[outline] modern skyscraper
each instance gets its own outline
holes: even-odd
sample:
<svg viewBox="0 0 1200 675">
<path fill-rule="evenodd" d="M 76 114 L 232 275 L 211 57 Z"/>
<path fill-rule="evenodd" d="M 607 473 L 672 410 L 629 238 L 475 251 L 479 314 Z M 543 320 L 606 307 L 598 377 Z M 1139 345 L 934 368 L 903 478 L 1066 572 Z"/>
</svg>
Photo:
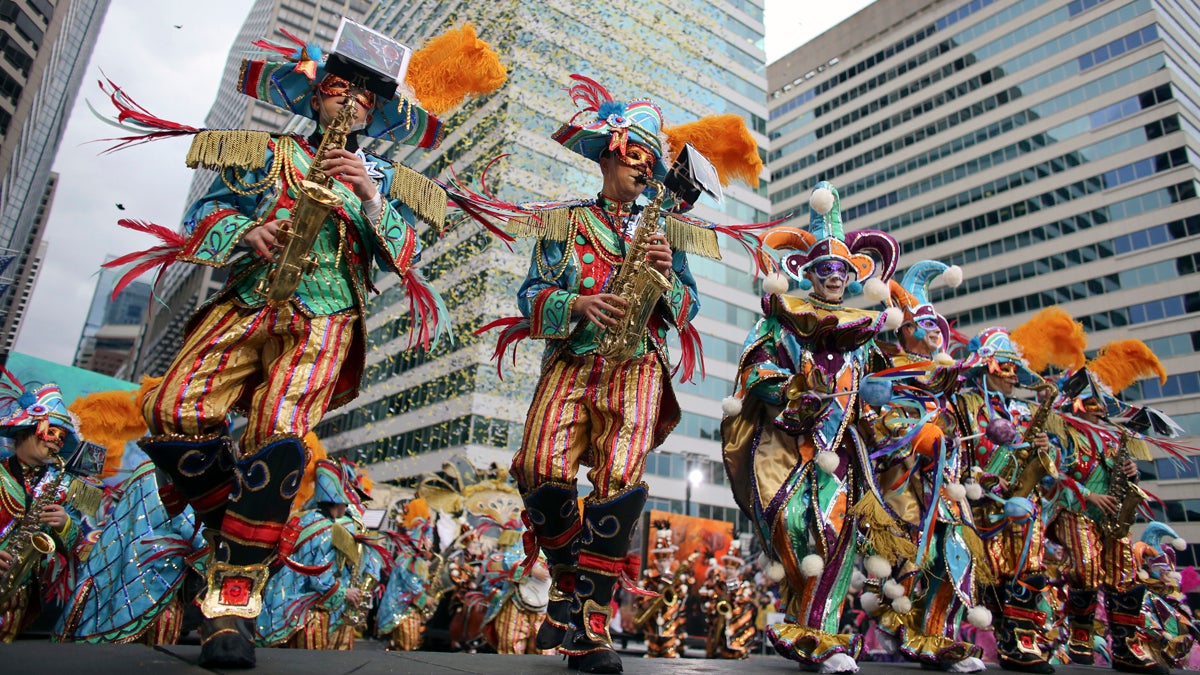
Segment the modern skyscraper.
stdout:
<svg viewBox="0 0 1200 675">
<path fill-rule="evenodd" d="M 278 33 L 281 28 L 304 40 L 326 45 L 331 44 L 342 17 L 360 20 L 370 5 L 366 0 L 255 0 L 229 52 L 216 99 L 205 120 L 206 128 L 282 131 L 294 117 L 262 102 L 253 100 L 237 91 L 236 80 L 243 59 L 260 50 L 251 44 L 264 37 L 276 43 L 285 39 Z M 201 303 L 220 288 L 226 278 L 224 270 L 205 266 L 180 266 L 169 270 L 158 293 L 168 307 L 157 306 L 147 318 L 147 325 L 136 351 L 132 375 L 162 375 L 181 344 L 185 322 Z M 209 189 L 216 174 L 205 170 L 198 170 L 190 187 L 185 209 Z"/>
<path fill-rule="evenodd" d="M 759 0 L 698 1 L 623 5 L 531 3 L 507 0 L 484 3 L 413 1 L 379 2 L 367 16 L 368 25 L 417 48 L 429 37 L 471 21 L 509 67 L 509 82 L 499 91 L 468 104 L 448 120 L 448 134 L 439 151 L 393 148 L 395 159 L 430 175 L 444 175 L 452 165 L 459 176 L 477 176 L 492 158 L 509 152 L 489 173 L 489 188 L 508 201 L 571 199 L 594 195 L 600 187 L 598 168 L 552 141 L 551 134 L 577 111 L 565 91 L 571 72 L 592 76 L 618 98 L 650 98 L 661 104 L 667 124 L 682 124 L 710 114 L 735 113 L 742 117 L 765 149 L 765 78 L 762 5 Z M 447 300 L 455 321 L 456 340 L 444 342 L 429 355 L 405 350 L 409 328 L 407 304 L 395 279 L 379 279 L 382 294 L 372 302 L 365 389 L 359 399 L 329 416 L 317 429 L 328 450 L 369 464 L 377 480 L 418 474 L 461 452 L 506 466 L 520 440 L 543 344 L 525 344 L 500 380 L 490 359 L 496 335 L 474 336 L 473 330 L 499 317 L 518 314 L 514 297 L 529 265 L 531 244 L 524 240 L 510 249 L 470 222 L 452 227 L 444 236 L 425 231 L 422 269 Z M 696 326 L 702 334 L 709 375 L 697 384 L 676 385 L 684 419 L 662 448 L 647 461 L 652 507 L 683 511 L 686 475 L 694 468 L 703 478 L 693 491 L 694 513 L 734 521 L 735 511 L 719 457 L 720 400 L 732 392 L 735 367 L 745 335 L 755 320 L 759 299 L 747 256 L 727 245 L 722 262 L 691 256 L 702 294 Z M 765 180 L 759 192 L 732 184 L 721 206 L 702 200 L 697 215 L 724 223 L 762 221 L 766 216 Z"/>
<path fill-rule="evenodd" d="M 101 269 L 73 362 L 74 366 L 113 376 L 126 369 L 141 330 L 146 313 L 151 301 L 151 285 L 144 281 L 133 281 L 115 299 L 110 296 L 121 275 L 119 270 Z"/>
<path fill-rule="evenodd" d="M 959 288 L 935 288 L 933 302 L 967 336 L 993 325 L 1016 327 L 1044 306 L 1060 305 L 1087 326 L 1091 350 L 1113 340 L 1134 337 L 1148 342 L 1170 372 L 1165 384 L 1147 379 L 1124 392 L 1124 399 L 1164 409 L 1185 427 L 1195 444 L 1200 431 L 1200 218 L 1197 214 L 1197 154 L 1200 149 L 1200 20 L 1192 0 L 891 0 L 874 4 L 769 66 L 770 197 L 775 215 L 803 207 L 815 182 L 826 178 L 839 187 L 847 229 L 875 228 L 890 232 L 902 245 L 901 266 L 926 257 L 963 266 L 965 281 Z M 1160 480 L 1150 489 L 1167 502 L 1166 514 L 1186 537 L 1200 534 L 1197 467 L 1180 468 L 1161 458 L 1145 469 Z M 1200 562 L 1187 550 L 1182 564 Z"/>
<path fill-rule="evenodd" d="M 40 236 L 54 191 L 51 168 L 70 111 L 110 0 L 0 0 L 0 185 L 0 255 L 17 255 L 17 259 L 0 274 L 0 287 L 7 292 L 0 299 L 0 309 L 6 311 L 0 322 L 0 363 L 6 356 L 17 336 L 31 284 L 41 260 L 34 261 L 33 254 L 41 249 Z"/>
</svg>

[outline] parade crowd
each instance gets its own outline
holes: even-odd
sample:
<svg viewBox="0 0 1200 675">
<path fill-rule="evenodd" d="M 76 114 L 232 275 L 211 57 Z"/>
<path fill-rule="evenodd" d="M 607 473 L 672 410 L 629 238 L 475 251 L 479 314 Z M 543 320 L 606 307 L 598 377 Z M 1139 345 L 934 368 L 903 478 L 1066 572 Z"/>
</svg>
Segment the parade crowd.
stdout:
<svg viewBox="0 0 1200 675">
<path fill-rule="evenodd" d="M 256 647 L 349 649 L 362 637 L 378 637 L 394 648 L 564 654 L 569 670 L 622 673 L 614 640 L 642 642 L 647 657 L 703 656 L 739 660 L 766 647 L 812 671 L 855 672 L 861 659 L 896 658 L 951 672 L 977 672 L 993 657 L 1004 670 L 1050 674 L 1054 663 L 1106 664 L 1125 672 L 1163 673 L 1186 662 L 1197 635 L 1175 560 L 1179 537 L 1164 522 L 1134 523 L 1152 496 L 1139 487 L 1137 461 L 1192 455 L 1169 416 L 1117 396 L 1140 378 L 1166 375 L 1156 356 L 1137 339 L 1090 346 L 1082 325 L 1054 306 L 1019 325 L 960 335 L 929 301 L 933 284 L 960 284 L 963 271 L 935 260 L 901 260 L 899 245 L 887 232 L 843 227 L 838 189 L 824 180 L 810 194 L 808 220 L 716 225 L 688 213 L 734 178 L 754 187 L 763 169 L 756 142 L 737 115 L 719 115 L 668 127 L 656 102 L 615 98 L 597 79 L 576 73 L 562 83 L 578 110 L 551 138 L 598 169 L 599 195 L 567 201 L 510 204 L 483 188 L 432 178 L 359 147 L 373 139 L 431 149 L 449 132 L 437 116 L 503 85 L 508 70 L 469 25 L 432 39 L 406 60 L 401 46 L 348 21 L 338 45 L 255 43 L 280 60 L 246 60 L 237 91 L 315 121 L 311 136 L 191 127 L 156 118 L 113 82 L 105 84 L 131 145 L 170 136 L 192 137 L 188 165 L 216 172 L 210 191 L 188 210 L 182 232 L 134 220 L 120 223 L 160 238 L 158 246 L 114 260 L 134 277 L 160 265 L 191 263 L 226 268 L 225 286 L 196 311 L 172 366 L 136 393 L 68 406 L 56 386 L 12 379 L 0 433 L 11 440 L 0 474 L 0 639 L 11 641 L 47 606 L 61 607 L 52 635 L 62 641 L 171 643 L 195 625 L 206 667 L 253 667 Z M 541 365 L 536 386 L 512 466 L 478 467 L 459 457 L 409 483 L 413 495 L 387 505 L 380 528 L 365 525 L 370 478 L 346 458 L 328 457 L 311 431 L 326 413 L 357 397 L 365 362 L 367 301 L 382 270 L 405 288 L 410 348 L 427 350 L 452 337 L 446 305 L 416 268 L 422 246 L 449 227 L 480 227 L 506 242 L 528 239 L 531 264 L 515 295 L 518 312 L 479 329 L 496 337 L 499 362 L 525 338 L 544 341 Z M 693 322 L 701 302 L 688 257 L 720 258 L 722 245 L 748 251 L 763 292 L 722 414 L 721 451 L 733 497 L 751 528 L 716 548 L 683 555 L 672 521 L 654 522 L 653 538 L 644 533 L 645 461 L 682 419 L 675 391 L 703 368 L 703 339 Z M 150 458 L 117 485 L 98 482 L 131 440 Z"/>
</svg>

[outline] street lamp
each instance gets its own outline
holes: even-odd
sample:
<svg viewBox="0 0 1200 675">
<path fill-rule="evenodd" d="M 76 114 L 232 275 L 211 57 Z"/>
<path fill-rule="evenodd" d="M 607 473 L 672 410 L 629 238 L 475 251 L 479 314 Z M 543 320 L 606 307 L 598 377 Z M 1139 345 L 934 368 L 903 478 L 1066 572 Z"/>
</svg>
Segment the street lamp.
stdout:
<svg viewBox="0 0 1200 675">
<path fill-rule="evenodd" d="M 693 486 L 699 486 L 704 481 L 704 475 L 700 468 L 694 466 L 693 461 L 701 457 L 692 453 L 683 453 L 687 471 L 685 493 L 685 515 L 691 516 L 691 492 Z"/>
</svg>

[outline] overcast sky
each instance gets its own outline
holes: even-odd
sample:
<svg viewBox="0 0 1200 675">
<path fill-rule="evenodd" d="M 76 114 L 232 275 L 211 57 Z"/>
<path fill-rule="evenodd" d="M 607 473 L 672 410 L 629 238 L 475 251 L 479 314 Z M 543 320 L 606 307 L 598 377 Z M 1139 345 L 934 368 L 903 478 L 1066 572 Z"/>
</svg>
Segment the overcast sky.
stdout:
<svg viewBox="0 0 1200 675">
<path fill-rule="evenodd" d="M 253 1 L 249 0 L 112 0 L 54 165 L 60 178 L 46 233 L 47 254 L 17 345 L 17 351 L 63 364 L 71 363 L 96 285 L 95 272 L 106 257 L 149 247 L 155 243 L 145 236 L 127 232 L 115 224 L 119 218 L 138 218 L 175 228 L 181 216 L 192 173 L 183 163 L 188 140 L 170 139 L 104 156 L 97 155 L 106 146 L 87 142 L 121 133 L 97 119 L 84 104 L 88 101 L 101 112 L 111 114 L 112 108 L 96 85 L 103 72 L 150 112 L 173 121 L 201 127 L 214 98 L 229 49 Z M 842 0 L 838 2 L 766 0 L 766 50 L 768 62 L 776 59 L 869 4 L 872 0 Z"/>
</svg>

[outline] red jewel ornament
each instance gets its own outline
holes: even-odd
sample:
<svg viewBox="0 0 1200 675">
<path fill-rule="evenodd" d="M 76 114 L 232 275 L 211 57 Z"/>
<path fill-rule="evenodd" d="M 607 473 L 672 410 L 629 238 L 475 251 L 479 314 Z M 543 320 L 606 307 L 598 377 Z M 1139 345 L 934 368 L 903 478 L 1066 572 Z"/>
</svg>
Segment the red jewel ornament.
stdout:
<svg viewBox="0 0 1200 675">
<path fill-rule="evenodd" d="M 247 577 L 226 577 L 223 581 L 220 593 L 221 603 L 228 606 L 245 606 L 249 603 L 252 580 Z"/>
</svg>

